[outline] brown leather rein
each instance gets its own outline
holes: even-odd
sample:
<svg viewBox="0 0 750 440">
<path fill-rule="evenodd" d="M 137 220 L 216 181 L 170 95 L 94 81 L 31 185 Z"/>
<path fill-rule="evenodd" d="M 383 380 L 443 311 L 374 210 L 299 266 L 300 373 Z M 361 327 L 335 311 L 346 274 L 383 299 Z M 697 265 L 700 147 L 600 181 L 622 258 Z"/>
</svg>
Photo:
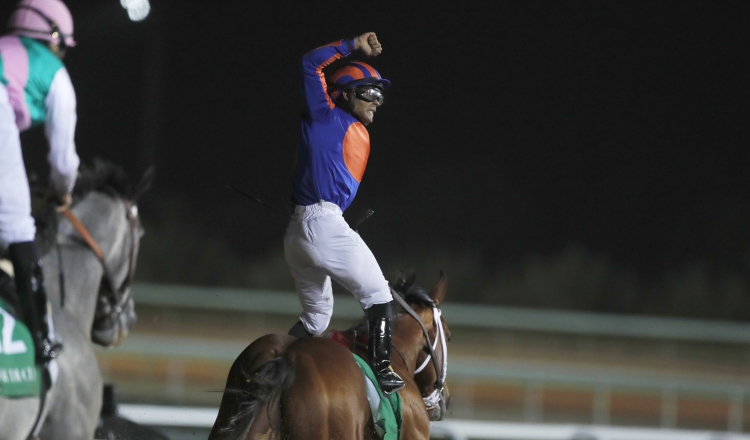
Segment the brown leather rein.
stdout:
<svg viewBox="0 0 750 440">
<path fill-rule="evenodd" d="M 101 249 L 88 230 L 83 224 L 75 215 L 69 207 L 62 213 L 66 218 L 72 225 L 77 232 L 78 232 L 89 247 L 94 253 L 103 264 L 104 257 Z"/>
<path fill-rule="evenodd" d="M 134 205 L 128 201 L 124 201 L 126 216 L 129 225 L 130 241 L 130 247 L 128 257 L 128 270 L 125 278 L 118 288 L 105 260 L 103 251 L 86 227 L 75 215 L 70 207 L 62 213 L 71 224 L 97 258 L 102 266 L 106 280 L 109 285 L 105 291 L 108 300 L 112 306 L 110 315 L 115 318 L 119 316 L 132 295 L 131 291 L 125 292 L 132 283 L 135 270 L 135 241 L 137 225 L 137 214 L 134 213 Z M 60 295 L 64 299 L 64 290 Z M 61 290 L 65 289 L 61 284 Z M 59 270 L 62 271 L 62 264 Z"/>
</svg>

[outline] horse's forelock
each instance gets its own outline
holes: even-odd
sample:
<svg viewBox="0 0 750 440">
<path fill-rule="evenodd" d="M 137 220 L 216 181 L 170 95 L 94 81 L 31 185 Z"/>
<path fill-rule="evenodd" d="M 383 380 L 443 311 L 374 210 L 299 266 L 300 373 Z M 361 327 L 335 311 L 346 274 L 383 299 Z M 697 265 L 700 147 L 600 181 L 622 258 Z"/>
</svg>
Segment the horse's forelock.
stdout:
<svg viewBox="0 0 750 440">
<path fill-rule="evenodd" d="M 419 303 L 426 306 L 433 307 L 434 303 L 427 290 L 419 286 L 416 286 L 408 291 L 404 299 L 408 302 L 414 302 Z"/>
<path fill-rule="evenodd" d="M 419 305 L 431 308 L 435 305 L 424 288 L 417 286 L 413 286 L 406 292 L 402 292 L 395 288 L 392 290 L 392 294 L 401 296 L 407 303 Z M 368 325 L 368 317 L 365 313 L 358 323 L 354 326 L 348 329 L 348 331 L 356 330 L 360 334 L 366 333 Z M 406 311 L 399 302 L 394 299 L 391 303 L 392 311 L 394 317 L 400 314 L 406 313 Z"/>
<path fill-rule="evenodd" d="M 80 200 L 92 191 L 100 191 L 116 195 L 129 200 L 135 200 L 142 190 L 138 184 L 133 182 L 120 166 L 108 161 L 100 159 L 95 159 L 93 166 L 81 166 L 73 193 L 76 199 Z"/>
<path fill-rule="evenodd" d="M 399 294 L 403 298 L 405 302 L 431 308 L 435 305 L 433 301 L 426 290 L 419 286 L 413 286 L 406 292 L 400 292 L 396 291 L 395 294 Z M 394 315 L 396 314 L 405 313 L 405 309 L 395 300 L 390 304 L 392 304 Z"/>
</svg>

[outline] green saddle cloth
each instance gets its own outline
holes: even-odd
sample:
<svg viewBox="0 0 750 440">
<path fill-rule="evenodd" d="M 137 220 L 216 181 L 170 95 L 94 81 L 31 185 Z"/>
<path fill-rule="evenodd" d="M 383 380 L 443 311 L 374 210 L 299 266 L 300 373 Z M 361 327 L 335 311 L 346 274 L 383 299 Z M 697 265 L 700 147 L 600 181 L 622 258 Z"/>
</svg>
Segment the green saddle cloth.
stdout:
<svg viewBox="0 0 750 440">
<path fill-rule="evenodd" d="M 402 418 L 402 405 L 401 398 L 398 392 L 387 395 L 384 394 L 378 385 L 376 378 L 370 366 L 365 360 L 353 353 L 352 353 L 361 370 L 366 382 L 369 382 L 368 389 L 368 399 L 371 403 L 371 409 L 374 401 L 380 400 L 376 411 L 373 409 L 373 418 L 376 428 L 376 430 L 383 440 L 399 440 L 401 436 Z M 373 389 L 378 393 L 374 394 Z"/>
<path fill-rule="evenodd" d="M 24 324 L 14 318 L 7 310 L 7 305 L 0 298 L 0 396 L 7 397 L 24 397 L 39 396 L 41 388 L 41 377 L 39 368 L 35 363 L 34 350 L 30 332 Z"/>
</svg>

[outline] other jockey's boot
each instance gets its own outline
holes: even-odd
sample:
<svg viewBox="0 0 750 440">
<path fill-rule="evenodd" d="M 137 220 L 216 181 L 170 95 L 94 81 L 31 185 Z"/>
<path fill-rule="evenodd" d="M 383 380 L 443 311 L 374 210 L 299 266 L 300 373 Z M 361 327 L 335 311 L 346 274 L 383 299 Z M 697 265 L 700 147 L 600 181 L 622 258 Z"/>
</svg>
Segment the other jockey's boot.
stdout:
<svg viewBox="0 0 750 440">
<path fill-rule="evenodd" d="M 390 394 L 404 387 L 405 384 L 401 377 L 390 368 L 392 328 L 391 325 L 391 306 L 389 302 L 384 304 L 376 304 L 367 309 L 369 336 L 368 347 L 369 363 L 376 377 L 381 390 L 386 394 Z"/>
<path fill-rule="evenodd" d="M 288 334 L 298 339 L 302 339 L 314 336 L 307 331 L 301 321 L 299 321 L 289 330 Z"/>
<path fill-rule="evenodd" d="M 44 364 L 57 357 L 62 350 L 62 343 L 54 338 L 51 326 L 48 304 L 41 266 L 41 262 L 34 242 L 29 241 L 9 245 L 9 253 L 14 266 L 16 290 L 23 320 L 29 327 L 35 346 L 36 363 Z"/>
</svg>

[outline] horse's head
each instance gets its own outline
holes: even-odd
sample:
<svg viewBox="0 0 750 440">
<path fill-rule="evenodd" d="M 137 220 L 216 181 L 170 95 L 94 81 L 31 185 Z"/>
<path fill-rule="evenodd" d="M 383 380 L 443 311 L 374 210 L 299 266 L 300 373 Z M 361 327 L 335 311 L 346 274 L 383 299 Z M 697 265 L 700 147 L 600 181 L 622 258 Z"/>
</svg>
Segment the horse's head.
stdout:
<svg viewBox="0 0 750 440">
<path fill-rule="evenodd" d="M 409 328 L 411 333 L 417 332 L 416 338 L 420 341 L 414 369 L 414 379 L 424 401 L 431 421 L 442 420 L 451 400 L 450 392 L 445 381 L 447 370 L 447 343 L 452 336 L 440 310 L 440 305 L 445 297 L 447 286 L 447 277 L 441 272 L 439 281 L 428 294 L 424 289 L 412 287 L 415 278 L 413 274 L 409 276 L 400 275 L 392 284 L 395 291 L 402 294 L 405 300 L 422 322 L 427 334 L 426 338 L 421 326 L 414 327 L 412 318 L 404 314 L 403 321 L 399 326 Z"/>
<path fill-rule="evenodd" d="M 131 182 L 120 168 L 108 163 L 97 161 L 93 169 L 82 169 L 74 193 L 76 200 L 73 209 L 74 214 L 91 234 L 94 243 L 84 243 L 97 255 L 102 269 L 91 332 L 92 341 L 103 346 L 110 346 L 119 344 L 127 337 L 129 330 L 137 320 L 131 291 L 140 241 L 143 231 L 138 215 L 136 200 L 150 185 L 153 173 L 149 170 L 136 184 Z M 84 234 L 79 229 L 69 235 L 81 238 Z"/>
</svg>

